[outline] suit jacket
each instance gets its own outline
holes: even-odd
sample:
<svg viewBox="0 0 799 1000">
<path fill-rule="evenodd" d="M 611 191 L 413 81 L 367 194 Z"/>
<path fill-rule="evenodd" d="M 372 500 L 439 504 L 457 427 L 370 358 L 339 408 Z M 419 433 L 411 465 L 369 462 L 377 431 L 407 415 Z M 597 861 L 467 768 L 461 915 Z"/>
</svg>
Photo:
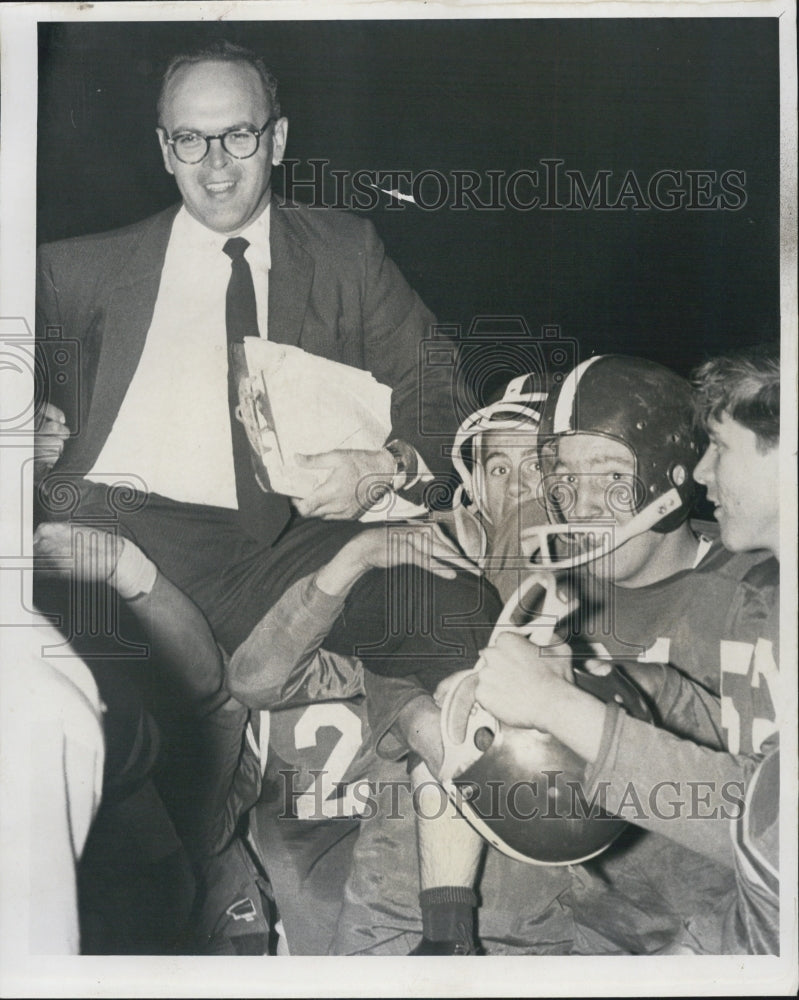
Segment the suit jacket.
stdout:
<svg viewBox="0 0 799 1000">
<path fill-rule="evenodd" d="M 451 438 L 456 419 L 452 396 L 453 372 L 449 364 L 426 367 L 424 346 L 435 320 L 386 254 L 370 222 L 347 213 L 272 202 L 270 227 L 269 338 L 277 342 L 295 344 L 312 353 L 370 371 L 380 381 L 392 387 L 392 436 L 412 442 L 433 470 L 442 464 L 441 434 Z M 140 358 L 153 313 L 172 225 L 179 204 L 146 220 L 119 230 L 61 241 L 40 247 L 37 280 L 37 335 L 40 342 L 51 341 L 44 358 L 51 358 L 56 340 L 77 341 L 77 386 L 68 372 L 65 393 L 51 377 L 47 396 L 64 410 L 68 425 L 75 431 L 56 468 L 59 473 L 85 473 L 93 466 L 108 436 Z"/>
</svg>

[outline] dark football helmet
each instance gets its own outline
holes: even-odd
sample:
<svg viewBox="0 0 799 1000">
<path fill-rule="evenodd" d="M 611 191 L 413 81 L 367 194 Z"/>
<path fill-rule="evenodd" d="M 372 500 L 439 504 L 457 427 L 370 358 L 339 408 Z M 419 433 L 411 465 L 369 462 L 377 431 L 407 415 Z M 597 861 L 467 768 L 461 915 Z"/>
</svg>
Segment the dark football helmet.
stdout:
<svg viewBox="0 0 799 1000">
<path fill-rule="evenodd" d="M 459 811 L 488 842 L 510 857 L 529 864 L 562 865 L 583 862 L 605 850 L 627 826 L 627 821 L 608 815 L 597 802 L 588 801 L 582 786 L 586 764 L 568 748 L 545 732 L 502 725 L 474 699 L 481 660 L 474 669 L 451 678 L 441 708 L 441 720 L 444 760 L 438 779 Z M 550 645 L 556 625 L 577 607 L 553 573 L 538 571 L 529 576 L 505 607 L 490 641 L 506 629 L 525 634 L 540 647 Z M 575 667 L 574 676 L 576 684 L 606 702 L 615 701 L 636 718 L 653 721 L 643 694 L 613 665 L 606 674 L 598 676 Z"/>
<path fill-rule="evenodd" d="M 687 518 L 696 491 L 692 473 L 702 452 L 699 434 L 694 426 L 691 389 L 688 382 L 669 369 L 647 359 L 613 355 L 597 355 L 579 364 L 549 395 L 542 412 L 538 440 L 542 477 L 543 501 L 554 524 L 534 529 L 527 540 L 531 551 L 538 550 L 537 562 L 565 567 L 579 565 L 603 555 L 644 531 L 671 532 Z M 626 508 L 634 510 L 635 516 L 623 523 L 566 524 L 570 500 L 569 489 L 554 473 L 559 438 L 578 434 L 600 435 L 625 445 L 635 457 L 634 495 L 624 497 Z M 590 532 L 593 536 L 592 545 L 582 546 L 579 555 L 557 553 L 556 539 L 585 537 Z"/>
</svg>

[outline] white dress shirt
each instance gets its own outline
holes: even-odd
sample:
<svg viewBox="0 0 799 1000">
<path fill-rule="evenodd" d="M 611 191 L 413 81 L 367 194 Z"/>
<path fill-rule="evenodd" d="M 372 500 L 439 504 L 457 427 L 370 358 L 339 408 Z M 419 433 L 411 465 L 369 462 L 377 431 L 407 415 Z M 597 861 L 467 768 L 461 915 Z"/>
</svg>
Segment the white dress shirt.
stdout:
<svg viewBox="0 0 799 1000">
<path fill-rule="evenodd" d="M 146 490 L 178 501 L 237 509 L 237 505 L 228 402 L 225 303 L 232 262 L 222 249 L 228 237 L 205 228 L 182 207 L 174 219 L 153 316 L 139 363 L 105 445 L 86 478 L 98 482 L 113 482 L 128 474 L 140 478 Z M 245 254 L 253 275 L 259 331 L 265 338 L 268 328 L 268 278 L 270 266 L 269 208 L 240 234 L 251 243 Z"/>
</svg>

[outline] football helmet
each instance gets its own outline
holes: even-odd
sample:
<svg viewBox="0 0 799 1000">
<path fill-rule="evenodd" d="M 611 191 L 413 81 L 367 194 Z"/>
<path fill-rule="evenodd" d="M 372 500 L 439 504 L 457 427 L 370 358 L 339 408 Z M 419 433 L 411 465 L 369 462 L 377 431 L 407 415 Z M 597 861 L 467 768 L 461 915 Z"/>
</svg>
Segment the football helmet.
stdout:
<svg viewBox="0 0 799 1000">
<path fill-rule="evenodd" d="M 538 428 L 541 410 L 546 399 L 546 393 L 533 391 L 537 376 L 533 373 L 517 377 L 509 382 L 500 400 L 477 410 L 464 420 L 456 433 L 453 446 L 452 463 L 461 481 L 455 493 L 452 504 L 458 537 L 462 547 L 470 556 L 479 559 L 486 555 L 487 545 L 486 524 L 491 524 L 491 516 L 486 503 L 484 472 L 479 458 L 483 435 L 488 432 L 501 431 L 514 432 L 529 428 L 534 432 Z"/>
<path fill-rule="evenodd" d="M 606 554 L 632 538 L 650 529 L 664 534 L 675 529 L 687 518 L 696 491 L 692 473 L 702 451 L 698 432 L 694 426 L 691 388 L 688 382 L 669 369 L 645 359 L 615 355 L 599 355 L 582 362 L 550 393 L 541 413 L 538 443 L 542 477 L 543 500 L 554 523 L 527 533 L 527 548 L 536 563 L 566 567 L 581 565 Z M 612 516 L 592 523 L 567 524 L 567 514 L 571 497 L 569 487 L 554 474 L 558 438 L 582 433 L 605 437 L 625 445 L 635 457 L 634 487 L 624 486 L 616 500 L 635 513 L 626 523 L 616 524 Z M 573 546 L 566 545 L 566 552 L 558 552 L 557 540 L 570 539 L 583 541 L 576 555 Z"/>
<path fill-rule="evenodd" d="M 588 801 L 582 787 L 586 765 L 574 752 L 545 732 L 502 725 L 476 701 L 475 694 L 481 659 L 473 669 L 451 677 L 440 709 L 444 759 L 438 778 L 453 803 L 479 834 L 501 852 L 521 862 L 543 865 L 563 865 L 583 862 L 605 850 L 627 826 L 627 821 L 607 814 L 598 802 Z M 538 646 L 550 645 L 556 624 L 573 611 L 577 605 L 552 573 L 540 571 L 530 575 L 506 605 L 491 638 L 490 645 L 503 630 L 526 633 Z M 605 675 L 597 676 L 575 667 L 574 683 L 606 702 L 615 701 L 636 718 L 652 721 L 650 710 L 640 691 L 613 665 Z"/>
</svg>

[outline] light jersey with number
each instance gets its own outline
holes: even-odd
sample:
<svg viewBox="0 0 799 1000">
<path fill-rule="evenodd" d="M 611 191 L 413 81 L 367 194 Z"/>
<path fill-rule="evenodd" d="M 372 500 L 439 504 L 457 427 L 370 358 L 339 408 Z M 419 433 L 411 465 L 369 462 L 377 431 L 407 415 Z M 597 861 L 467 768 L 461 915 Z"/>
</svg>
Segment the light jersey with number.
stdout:
<svg viewBox="0 0 799 1000">
<path fill-rule="evenodd" d="M 374 746 L 365 708 L 365 701 L 363 697 L 344 701 L 326 701 L 261 713 L 261 743 L 262 747 L 264 729 L 268 727 L 268 748 L 264 771 L 261 799 L 279 804 L 282 815 L 308 821 L 357 817 L 366 810 L 369 794 L 367 776 L 369 764 L 374 755 Z"/>
<path fill-rule="evenodd" d="M 776 729 L 776 648 L 777 578 L 769 563 L 777 564 L 763 552 L 731 554 L 716 540 L 696 567 L 648 586 L 635 588 L 618 587 L 583 574 L 580 581 L 581 605 L 574 628 L 580 637 L 572 643 L 586 655 L 605 655 L 618 662 L 652 694 L 661 717 L 655 721 L 677 735 L 713 747 L 728 749 L 735 754 L 758 752 Z M 657 664 L 670 664 L 693 684 L 679 684 L 679 677 L 658 670 Z"/>
<path fill-rule="evenodd" d="M 277 906 L 292 955 L 325 955 L 334 935 L 355 841 L 369 794 L 368 776 L 375 751 L 362 696 L 344 701 L 326 701 L 259 713 L 258 724 L 261 764 L 263 771 L 261 794 L 251 814 L 251 829 L 270 877 Z"/>
</svg>

